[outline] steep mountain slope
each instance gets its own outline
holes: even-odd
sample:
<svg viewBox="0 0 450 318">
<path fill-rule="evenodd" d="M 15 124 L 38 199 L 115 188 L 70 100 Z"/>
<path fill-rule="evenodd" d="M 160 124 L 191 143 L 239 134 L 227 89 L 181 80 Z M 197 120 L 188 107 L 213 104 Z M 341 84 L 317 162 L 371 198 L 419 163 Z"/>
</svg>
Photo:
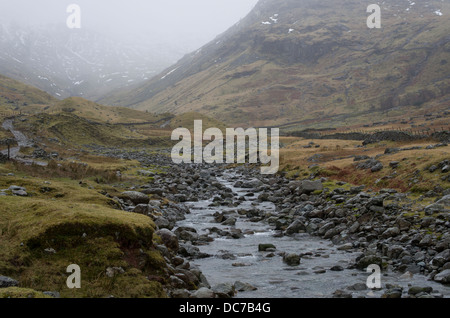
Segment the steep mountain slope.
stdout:
<svg viewBox="0 0 450 318">
<path fill-rule="evenodd" d="M 142 42 L 140 46 L 120 42 L 84 28 L 77 30 L 70 30 L 64 25 L 44 26 L 33 29 L 16 25 L 8 26 L 0 26 L 0 73 L 39 88 L 58 98 L 64 98 L 72 96 L 80 96 L 90 99 L 95 99 L 120 87 L 126 87 L 147 80 L 181 57 L 182 53 L 171 47 L 155 43 Z"/>
<path fill-rule="evenodd" d="M 366 26 L 368 2 L 355 0 L 319 2 L 314 0 L 261 0 L 248 16 L 212 42 L 188 56 L 136 89 L 118 92 L 101 101 L 105 104 L 113 104 L 160 112 L 182 112 L 199 111 L 234 126 L 245 125 L 325 127 L 379 120 L 391 116 L 405 116 L 430 109 L 439 112 L 449 108 L 450 100 L 450 4 L 439 0 L 415 2 L 407 0 L 388 0 L 381 5 L 382 29 L 370 29 Z"/>
</svg>

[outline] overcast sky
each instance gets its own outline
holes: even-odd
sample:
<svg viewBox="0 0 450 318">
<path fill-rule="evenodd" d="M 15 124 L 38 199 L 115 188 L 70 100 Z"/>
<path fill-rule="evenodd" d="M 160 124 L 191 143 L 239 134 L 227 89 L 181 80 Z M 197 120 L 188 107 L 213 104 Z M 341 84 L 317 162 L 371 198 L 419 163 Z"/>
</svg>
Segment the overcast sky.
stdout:
<svg viewBox="0 0 450 318">
<path fill-rule="evenodd" d="M 66 11 L 69 4 L 78 4 L 81 9 L 81 18 L 82 28 L 88 28 L 114 35 L 127 36 L 131 38 L 143 36 L 170 42 L 177 41 L 192 44 L 191 51 L 211 40 L 217 35 L 223 32 L 248 14 L 259 0 L 68 0 L 0 0 L 0 24 L 9 23 L 13 21 L 20 24 L 37 24 L 60 23 L 64 26 L 69 15 Z"/>
</svg>

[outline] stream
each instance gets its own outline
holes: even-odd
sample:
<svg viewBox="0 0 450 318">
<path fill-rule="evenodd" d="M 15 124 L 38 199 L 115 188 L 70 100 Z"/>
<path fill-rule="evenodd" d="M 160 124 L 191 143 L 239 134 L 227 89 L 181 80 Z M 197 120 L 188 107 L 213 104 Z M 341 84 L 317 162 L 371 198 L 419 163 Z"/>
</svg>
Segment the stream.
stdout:
<svg viewBox="0 0 450 318">
<path fill-rule="evenodd" d="M 399 273 L 388 270 L 382 272 L 381 277 L 382 290 L 365 289 L 365 285 L 370 273 L 355 269 L 349 269 L 360 252 L 340 250 L 329 241 L 305 233 L 292 236 L 277 236 L 272 226 L 264 222 L 251 222 L 246 215 L 240 216 L 236 211 L 243 209 L 257 208 L 267 212 L 276 213 L 277 207 L 272 202 L 257 202 L 258 194 L 253 194 L 252 189 L 237 188 L 233 186 L 237 180 L 242 180 L 243 176 L 226 171 L 216 179 L 232 190 L 234 196 L 247 198 L 237 207 L 212 206 L 213 199 L 186 203 L 192 213 L 186 215 L 186 219 L 179 222 L 176 226 L 196 228 L 198 234 L 208 234 L 213 237 L 214 241 L 198 247 L 202 253 L 208 253 L 211 257 L 190 261 L 201 270 L 212 286 L 222 283 L 233 284 L 238 281 L 252 285 L 257 290 L 238 292 L 235 298 L 309 298 L 332 297 L 335 290 L 342 290 L 354 297 L 381 297 L 386 291 L 386 285 L 390 284 L 403 288 L 403 296 L 407 295 L 410 286 L 433 287 L 433 295 L 441 295 L 446 298 L 450 296 L 450 287 L 435 282 L 420 274 Z M 240 229 L 245 235 L 237 240 L 210 233 L 209 229 L 214 228 L 230 231 Z M 223 225 L 214 221 L 214 216 L 216 212 L 227 213 L 236 218 L 236 224 L 231 226 Z M 290 266 L 283 262 L 281 252 L 301 254 L 301 265 Z M 277 248 L 273 251 L 258 252 L 258 244 L 273 244 Z"/>
</svg>

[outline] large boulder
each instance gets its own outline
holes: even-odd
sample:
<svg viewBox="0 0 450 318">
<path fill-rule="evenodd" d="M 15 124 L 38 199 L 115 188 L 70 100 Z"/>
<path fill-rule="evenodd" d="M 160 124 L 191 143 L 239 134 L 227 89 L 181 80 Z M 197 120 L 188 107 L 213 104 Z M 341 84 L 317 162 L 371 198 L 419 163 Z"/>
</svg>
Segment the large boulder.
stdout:
<svg viewBox="0 0 450 318">
<path fill-rule="evenodd" d="M 150 198 L 145 194 L 137 191 L 127 191 L 122 193 L 122 200 L 129 200 L 134 204 L 138 205 L 139 204 L 147 204 L 150 202 Z"/>
<path fill-rule="evenodd" d="M 450 269 L 447 269 L 438 274 L 434 276 L 434 281 L 439 282 L 445 284 L 450 284 Z"/>
<path fill-rule="evenodd" d="M 161 229 L 155 233 L 159 236 L 160 236 L 163 243 L 166 247 L 172 250 L 178 250 L 179 246 L 178 239 L 176 235 L 174 233 L 167 229 Z"/>
<path fill-rule="evenodd" d="M 302 195 L 303 193 L 307 194 L 310 194 L 315 191 L 319 191 L 323 190 L 323 186 L 321 182 L 322 181 L 317 180 L 315 181 L 306 180 L 302 181 L 299 187 L 299 191 Z"/>
<path fill-rule="evenodd" d="M 295 220 L 286 230 L 286 234 L 289 235 L 295 234 L 300 232 L 302 231 L 306 231 L 306 227 L 304 223 L 303 222 L 299 220 Z"/>
</svg>

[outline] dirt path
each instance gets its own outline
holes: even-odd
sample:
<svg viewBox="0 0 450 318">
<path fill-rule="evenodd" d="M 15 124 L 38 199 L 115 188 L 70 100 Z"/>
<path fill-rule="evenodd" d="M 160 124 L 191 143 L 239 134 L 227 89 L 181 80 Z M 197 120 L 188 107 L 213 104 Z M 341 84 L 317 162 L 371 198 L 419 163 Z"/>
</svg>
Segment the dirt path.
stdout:
<svg viewBox="0 0 450 318">
<path fill-rule="evenodd" d="M 13 123 L 13 119 L 7 119 L 2 123 L 2 128 L 8 130 L 13 134 L 18 146 L 10 148 L 10 158 L 22 162 L 26 164 L 35 164 L 43 166 L 47 166 L 47 163 L 30 159 L 25 159 L 18 156 L 21 148 L 33 147 L 34 143 L 25 135 L 19 131 L 14 129 Z M 8 150 L 4 150 L 0 152 L 4 155 L 8 155 Z"/>
</svg>

